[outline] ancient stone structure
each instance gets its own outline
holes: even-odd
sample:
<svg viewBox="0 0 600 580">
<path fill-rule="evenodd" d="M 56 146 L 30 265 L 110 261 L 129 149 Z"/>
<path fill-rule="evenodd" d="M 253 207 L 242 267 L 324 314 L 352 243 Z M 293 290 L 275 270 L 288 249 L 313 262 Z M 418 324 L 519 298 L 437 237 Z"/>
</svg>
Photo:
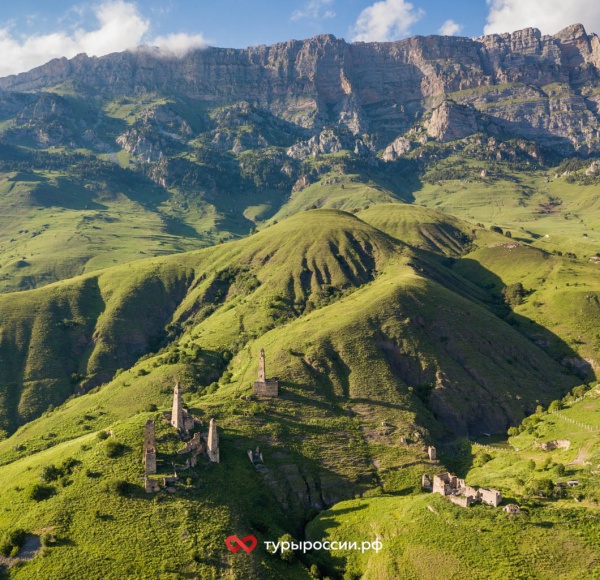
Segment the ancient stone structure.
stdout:
<svg viewBox="0 0 600 580">
<path fill-rule="evenodd" d="M 460 506 L 466 508 L 477 502 L 473 496 L 459 495 L 451 495 L 447 497 L 450 501 Z"/>
<path fill-rule="evenodd" d="M 433 493 L 438 493 L 444 496 L 452 495 L 453 491 L 457 491 L 460 487 L 465 485 L 464 480 L 460 480 L 454 475 L 450 473 L 445 473 L 443 474 L 434 476 L 433 481 Z"/>
<path fill-rule="evenodd" d="M 549 451 L 557 449 L 564 449 L 568 450 L 571 444 L 569 440 L 553 440 L 553 441 L 538 443 L 539 447 L 544 451 Z"/>
<path fill-rule="evenodd" d="M 502 502 L 502 497 L 501 492 L 496 490 L 485 488 L 480 488 L 479 491 L 479 500 L 483 503 L 496 507 Z"/>
<path fill-rule="evenodd" d="M 427 451 L 429 459 L 433 461 L 437 460 L 437 452 L 435 447 L 431 446 L 429 446 Z"/>
<path fill-rule="evenodd" d="M 502 508 L 504 512 L 508 513 L 515 514 L 521 513 L 521 509 L 518 505 L 514 504 L 509 504 Z"/>
<path fill-rule="evenodd" d="M 211 462 L 220 463 L 219 441 L 216 423 L 215 419 L 211 417 L 210 421 L 207 442 L 207 454 Z"/>
<path fill-rule="evenodd" d="M 432 491 L 433 483 L 429 475 L 427 474 L 423 474 L 422 479 L 421 485 L 423 489 L 427 490 Z"/>
<path fill-rule="evenodd" d="M 155 474 L 157 469 L 156 464 L 156 453 L 155 430 L 155 424 L 154 420 L 148 420 L 145 425 L 144 444 L 143 453 L 144 457 L 145 471 L 146 474 Z"/>
<path fill-rule="evenodd" d="M 252 464 L 256 465 L 258 464 L 262 464 L 264 463 L 263 458 L 263 456 L 258 446 L 257 445 L 256 450 L 250 450 L 252 449 L 247 450 L 247 454 Z"/>
<path fill-rule="evenodd" d="M 433 477 L 432 491 L 447 497 L 454 503 L 462 507 L 468 507 L 473 504 L 479 502 L 496 507 L 502 502 L 502 496 L 500 491 L 486 488 L 477 489 L 470 486 L 466 485 L 465 481 L 450 473 L 444 473 Z M 427 490 L 426 483 L 431 480 L 428 475 L 424 474 L 422 478 L 422 487 Z"/>
<path fill-rule="evenodd" d="M 253 393 L 260 397 L 278 397 L 279 382 L 275 379 L 268 379 L 266 376 L 266 372 L 265 353 L 263 348 L 260 352 L 258 371 L 258 379 L 253 386 Z"/>
<path fill-rule="evenodd" d="M 194 427 L 194 420 L 183 407 L 181 398 L 181 394 L 179 382 L 175 384 L 172 409 L 170 420 L 171 425 L 176 428 L 179 432 L 184 434 Z"/>
<path fill-rule="evenodd" d="M 160 491 L 160 487 L 157 481 L 146 476 L 145 475 L 144 481 L 144 485 L 146 493 L 155 493 L 159 491 Z"/>
</svg>

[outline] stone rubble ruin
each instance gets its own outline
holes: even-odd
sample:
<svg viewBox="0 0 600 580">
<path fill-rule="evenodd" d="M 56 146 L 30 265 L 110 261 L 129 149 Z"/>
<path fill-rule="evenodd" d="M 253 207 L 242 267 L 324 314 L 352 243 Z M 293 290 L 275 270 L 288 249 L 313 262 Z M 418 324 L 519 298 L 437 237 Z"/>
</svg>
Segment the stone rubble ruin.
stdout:
<svg viewBox="0 0 600 580">
<path fill-rule="evenodd" d="M 252 449 L 247 450 L 247 454 L 250 460 L 253 465 L 262 464 L 264 464 L 263 456 L 258 446 L 257 445 L 256 450 L 250 450 Z"/>
<path fill-rule="evenodd" d="M 432 489 L 433 493 L 438 493 L 461 507 L 468 507 L 475 503 L 483 503 L 496 508 L 502 501 L 502 496 L 500 491 L 486 488 L 481 488 L 477 489 L 467 485 L 465 481 L 450 473 L 445 473 L 433 476 L 433 481 L 430 488 L 431 479 L 429 475 L 424 474 L 422 478 L 422 487 L 425 489 Z"/>
</svg>

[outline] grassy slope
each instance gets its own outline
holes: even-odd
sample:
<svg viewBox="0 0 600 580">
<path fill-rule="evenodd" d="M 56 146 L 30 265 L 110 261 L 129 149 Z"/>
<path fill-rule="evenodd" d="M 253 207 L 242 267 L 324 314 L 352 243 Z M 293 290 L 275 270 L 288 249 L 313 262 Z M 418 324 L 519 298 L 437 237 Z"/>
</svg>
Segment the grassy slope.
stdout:
<svg viewBox="0 0 600 580">
<path fill-rule="evenodd" d="M 325 210 L 300 214 L 245 240 L 185 255 L 139 262 L 6 298 L 16 321 L 29 311 L 32 324 L 67 333 L 47 320 L 83 320 L 67 331 L 84 335 L 87 323 L 97 339 L 89 359 L 103 368 L 130 343 L 151 333 L 138 326 L 152 309 L 165 310 L 164 296 L 180 295 L 165 311 L 183 331 L 164 353 L 148 357 L 100 389 L 72 400 L 26 425 L 0 445 L 0 477 L 12 482 L 0 505 L 6 526 L 37 530 L 54 525 L 63 542 L 17 573 L 23 577 L 87 566 L 89 578 L 102 566 L 110 576 L 125 566 L 135 575 L 150 557 L 153 568 L 171 557 L 177 567 L 206 577 L 246 561 L 246 574 L 278 574 L 280 564 L 259 551 L 249 561 L 231 558 L 221 542 L 232 531 L 274 540 L 285 531 L 298 534 L 310 505 L 330 504 L 375 489 L 399 493 L 427 467 L 422 444 L 445 431 L 422 402 L 426 401 L 449 427 L 492 425 L 497 415 L 485 410 L 491 399 L 515 420 L 542 396 L 546 402 L 574 383 L 553 361 L 485 309 L 476 288 L 465 281 L 459 294 L 430 278 L 428 271 L 447 285 L 459 285 L 453 273 L 348 213 Z M 119 477 L 139 486 L 142 429 L 150 403 L 163 410 L 169 409 L 172 385 L 178 377 L 184 382 L 187 403 L 202 420 L 215 415 L 221 428 L 223 464 L 207 471 L 201 465 L 191 477 L 203 483 L 197 490 L 168 497 L 159 505 L 138 491 L 126 500 L 104 490 L 106 482 Z M 26 497 L 28 487 L 37 479 L 37 469 L 72 455 L 84 461 L 67 486 L 50 499 L 37 504 Z M 250 393 L 259 348 L 267 349 L 269 375 L 281 377 L 282 397 L 259 405 L 239 397 Z M 130 449 L 121 460 L 108 460 L 93 433 L 110 428 Z M 262 449 L 270 473 L 263 479 L 248 463 L 244 451 L 257 445 Z M 215 393 L 200 386 L 222 375 L 221 354 L 226 349 L 235 351 L 228 368 L 232 378 L 222 378 Z M 97 296 L 97 307 L 88 313 L 74 307 L 87 291 Z M 259 503 L 235 500 L 240 481 Z M 109 562 L 100 561 L 98 530 L 106 530 L 102 551 L 111 554 Z M 39 349 L 66 349 L 54 336 Z M 211 514 L 222 519 L 208 527 L 198 524 Z M 185 529 L 190 538 L 174 544 L 171 538 Z M 545 368 L 547 383 L 539 385 L 538 369 Z M 162 515 L 174 527 L 156 525 Z M 97 479 L 85 475 L 86 469 L 103 474 Z M 218 305 L 214 312 L 202 309 L 210 303 Z M 39 359 L 34 350 L 24 360 Z M 139 522 L 149 522 L 150 536 Z M 287 519 L 280 505 L 289 506 Z M 101 517 L 89 517 L 98 508 Z"/>
<path fill-rule="evenodd" d="M 598 502 L 600 495 L 596 465 L 600 459 L 600 398 L 596 389 L 579 402 L 570 404 L 557 415 L 544 413 L 532 434 L 524 433 L 510 440 L 512 445 L 522 451 L 485 449 L 493 458 L 481 467 L 471 467 L 466 476 L 467 484 L 501 489 L 506 502 L 516 502 L 525 509 L 521 515 L 511 516 L 491 507 L 479 506 L 467 510 L 453 505 L 439 496 L 420 493 L 418 475 L 408 480 L 406 491 L 410 497 L 386 496 L 343 502 L 322 513 L 308 526 L 307 534 L 310 539 L 331 539 L 349 541 L 380 538 L 385 547 L 379 554 L 354 552 L 338 553 L 339 559 L 321 558 L 322 568 L 345 565 L 347 572 L 365 578 L 429 578 L 439 574 L 466 575 L 471 578 L 562 578 L 593 577 L 600 573 L 597 556 L 599 549 Z M 549 477 L 552 481 L 578 480 L 581 485 L 567 492 L 566 498 L 541 500 L 528 495 L 527 486 L 530 481 Z M 534 443 L 567 438 L 571 443 L 569 450 L 541 451 Z M 593 427 L 593 432 L 567 421 L 563 417 L 570 417 Z M 556 464 L 566 465 L 566 474 L 558 476 Z M 472 454 L 483 452 L 478 445 L 473 445 Z M 578 503 L 574 501 L 575 495 L 584 498 Z M 543 465 L 550 456 L 550 466 Z M 537 466 L 531 470 L 530 460 Z"/>
</svg>

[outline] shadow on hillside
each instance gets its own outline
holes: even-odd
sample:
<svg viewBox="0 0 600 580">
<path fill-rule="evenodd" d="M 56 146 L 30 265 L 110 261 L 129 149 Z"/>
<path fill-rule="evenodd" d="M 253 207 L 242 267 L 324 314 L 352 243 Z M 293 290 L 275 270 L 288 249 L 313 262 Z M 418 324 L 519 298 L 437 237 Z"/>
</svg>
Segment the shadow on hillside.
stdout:
<svg viewBox="0 0 600 580">
<path fill-rule="evenodd" d="M 504 302 L 501 292 L 506 286 L 502 279 L 475 260 L 463 258 L 456 262 L 461 276 L 486 291 L 490 297 L 490 310 L 564 368 L 565 373 L 582 380 L 590 381 L 596 378 L 591 366 L 588 362 L 580 358 L 578 353 L 569 345 L 558 336 L 533 320 L 515 312 Z M 534 300 L 532 296 L 527 296 L 524 301 Z M 547 255 L 541 253 L 542 259 Z M 528 288 L 525 290 L 536 290 Z M 533 412 L 532 408 L 529 412 Z"/>
</svg>

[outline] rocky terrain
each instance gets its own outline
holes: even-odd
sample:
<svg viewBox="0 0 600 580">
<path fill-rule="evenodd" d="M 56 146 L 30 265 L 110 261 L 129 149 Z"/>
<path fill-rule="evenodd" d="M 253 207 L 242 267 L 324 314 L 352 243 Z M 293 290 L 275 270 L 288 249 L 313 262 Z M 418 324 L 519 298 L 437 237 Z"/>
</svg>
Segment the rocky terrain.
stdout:
<svg viewBox="0 0 600 580">
<path fill-rule="evenodd" d="M 382 149 L 403 133 L 423 140 L 417 129 L 426 128 L 426 138 L 448 142 L 483 130 L 495 134 L 508 133 L 531 139 L 565 153 L 591 154 L 599 150 L 600 40 L 596 34 L 588 34 L 581 25 L 572 25 L 553 36 L 542 35 L 537 29 L 526 29 L 510 34 L 496 34 L 474 39 L 441 36 L 417 37 L 389 43 L 350 43 L 329 35 L 242 50 L 215 48 L 194 51 L 182 58 L 166 56 L 156 49 L 140 49 L 99 58 L 80 55 L 70 60 L 59 58 L 29 72 L 0 79 L 2 118 L 12 117 L 23 99 L 30 101 L 34 117 L 44 113 L 44 106 L 58 113 L 61 104 L 41 104 L 13 93 L 73 90 L 97 100 L 150 93 L 188 98 L 208 106 L 225 105 L 244 101 L 298 127 L 318 132 L 328 125 L 343 127 L 362 138 L 360 147 Z M 153 160 L 158 154 L 139 135 L 138 128 L 134 128 L 117 142 L 133 153 L 141 149 Z M 235 151 L 269 143 L 258 135 L 247 143 L 216 133 L 214 144 Z M 194 130 L 173 118 L 160 118 L 174 130 L 162 138 L 190 137 Z M 153 123 L 152 115 L 142 122 Z"/>
</svg>

